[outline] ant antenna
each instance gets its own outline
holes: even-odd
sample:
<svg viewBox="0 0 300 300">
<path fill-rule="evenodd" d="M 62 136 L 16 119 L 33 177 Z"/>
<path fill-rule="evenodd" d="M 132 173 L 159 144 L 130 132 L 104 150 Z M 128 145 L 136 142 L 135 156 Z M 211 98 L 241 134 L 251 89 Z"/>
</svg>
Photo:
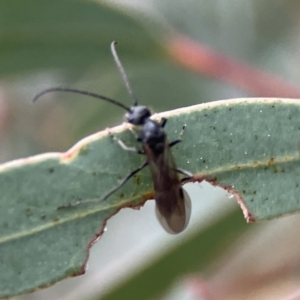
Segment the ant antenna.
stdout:
<svg viewBox="0 0 300 300">
<path fill-rule="evenodd" d="M 132 98 L 133 98 L 134 102 L 133 106 L 137 106 L 138 104 L 136 97 L 134 95 L 128 80 L 128 78 L 125 71 L 117 54 L 115 47 L 118 43 L 115 41 L 114 40 L 111 44 L 111 51 L 116 64 L 121 74 L 123 80 L 126 86 L 127 90 Z"/>
<path fill-rule="evenodd" d="M 132 110 L 130 108 L 115 100 L 101 95 L 95 93 L 82 90 L 75 89 L 69 88 L 59 87 L 56 87 L 52 88 L 46 89 L 37 94 L 33 99 L 33 102 L 36 102 L 39 98 L 45 94 L 53 92 L 67 92 L 80 94 L 90 96 L 99 99 L 104 100 L 122 108 L 130 113 L 131 113 Z"/>
</svg>

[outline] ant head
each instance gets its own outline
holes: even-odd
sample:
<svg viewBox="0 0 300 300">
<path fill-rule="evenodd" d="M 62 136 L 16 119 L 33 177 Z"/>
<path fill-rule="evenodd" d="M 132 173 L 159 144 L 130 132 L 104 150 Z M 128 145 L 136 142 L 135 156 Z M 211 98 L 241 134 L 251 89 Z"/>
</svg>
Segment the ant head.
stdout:
<svg viewBox="0 0 300 300">
<path fill-rule="evenodd" d="M 146 120 L 150 118 L 151 114 L 150 110 L 147 107 L 143 106 L 133 106 L 130 111 L 130 112 L 125 115 L 126 121 L 131 124 L 136 125 L 144 125 L 146 121 Z"/>
</svg>

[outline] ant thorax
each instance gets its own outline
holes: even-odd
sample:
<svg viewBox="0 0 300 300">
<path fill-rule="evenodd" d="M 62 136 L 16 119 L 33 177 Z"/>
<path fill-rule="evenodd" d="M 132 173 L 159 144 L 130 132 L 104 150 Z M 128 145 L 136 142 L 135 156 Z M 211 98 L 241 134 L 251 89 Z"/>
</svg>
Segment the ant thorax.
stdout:
<svg viewBox="0 0 300 300">
<path fill-rule="evenodd" d="M 161 154 L 165 149 L 166 141 L 167 138 L 164 130 L 159 123 L 153 120 L 149 119 L 148 119 L 146 123 L 144 125 L 141 131 L 141 136 L 143 145 L 146 145 L 157 155 Z"/>
</svg>

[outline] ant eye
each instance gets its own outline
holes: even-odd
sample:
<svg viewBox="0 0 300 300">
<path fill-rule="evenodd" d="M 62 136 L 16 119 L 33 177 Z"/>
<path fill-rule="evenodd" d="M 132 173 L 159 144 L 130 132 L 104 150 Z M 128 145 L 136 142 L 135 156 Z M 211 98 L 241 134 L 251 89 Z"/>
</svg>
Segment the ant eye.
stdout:
<svg viewBox="0 0 300 300">
<path fill-rule="evenodd" d="M 147 109 L 145 112 L 144 118 L 150 118 L 151 116 L 151 112 Z"/>
</svg>

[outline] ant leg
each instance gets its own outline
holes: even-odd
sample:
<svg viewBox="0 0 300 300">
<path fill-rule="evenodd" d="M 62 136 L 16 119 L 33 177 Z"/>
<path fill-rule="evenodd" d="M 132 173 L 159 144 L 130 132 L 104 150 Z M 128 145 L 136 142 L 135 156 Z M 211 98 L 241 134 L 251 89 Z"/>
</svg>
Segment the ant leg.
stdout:
<svg viewBox="0 0 300 300">
<path fill-rule="evenodd" d="M 193 174 L 190 172 L 179 168 L 175 170 L 177 171 L 176 172 L 185 176 L 187 176 L 181 180 L 185 180 L 193 178 Z"/>
<path fill-rule="evenodd" d="M 132 128 L 129 129 L 135 138 L 138 142 L 141 142 L 141 139 L 138 133 Z"/>
<path fill-rule="evenodd" d="M 180 180 L 182 184 L 183 183 L 186 181 L 191 179 L 193 177 L 185 177 Z"/>
<path fill-rule="evenodd" d="M 105 200 L 119 189 L 133 176 L 144 168 L 148 165 L 148 164 L 147 160 L 143 165 L 138 168 L 130 173 L 123 179 L 121 183 L 106 194 L 103 198 L 99 199 L 89 199 L 82 201 L 77 202 L 73 204 L 70 204 L 58 207 L 57 210 L 73 207 L 83 204 L 90 203 L 97 203 Z"/>
<path fill-rule="evenodd" d="M 184 182 L 193 178 L 193 174 L 185 170 L 179 169 L 176 170 L 176 171 L 181 174 L 185 175 L 186 177 L 181 178 L 180 181 L 180 182 L 184 183 Z"/>
<path fill-rule="evenodd" d="M 193 174 L 191 172 L 178 168 L 177 167 L 176 172 L 177 172 L 187 177 L 185 177 L 181 179 L 181 182 L 183 182 L 192 178 L 193 178 Z M 170 143 L 169 142 L 169 147 L 171 147 L 181 142 L 182 141 L 182 137 L 184 133 L 186 127 L 186 123 L 185 125 L 183 125 L 182 129 L 179 135 L 178 139 Z"/>
<path fill-rule="evenodd" d="M 148 164 L 147 160 L 144 164 L 135 170 L 129 173 L 122 181 L 118 186 L 114 188 L 109 192 L 101 199 L 102 201 L 106 200 L 109 196 L 115 192 L 125 184 L 130 178 L 143 169 L 148 165 Z"/>
<path fill-rule="evenodd" d="M 121 146 L 121 148 L 127 151 L 133 152 L 139 154 L 145 154 L 143 150 L 140 150 L 135 147 L 128 147 L 128 146 L 124 144 L 124 142 L 113 135 L 114 134 L 109 133 L 112 138 Z"/>
<path fill-rule="evenodd" d="M 162 128 L 164 128 L 167 122 L 167 118 L 164 118 L 164 117 L 160 120 L 160 124 Z"/>
<path fill-rule="evenodd" d="M 178 139 L 170 143 L 169 142 L 169 147 L 172 147 L 177 144 L 181 142 L 182 141 L 182 137 L 184 133 L 186 126 L 186 124 L 184 124 L 180 133 Z"/>
</svg>

